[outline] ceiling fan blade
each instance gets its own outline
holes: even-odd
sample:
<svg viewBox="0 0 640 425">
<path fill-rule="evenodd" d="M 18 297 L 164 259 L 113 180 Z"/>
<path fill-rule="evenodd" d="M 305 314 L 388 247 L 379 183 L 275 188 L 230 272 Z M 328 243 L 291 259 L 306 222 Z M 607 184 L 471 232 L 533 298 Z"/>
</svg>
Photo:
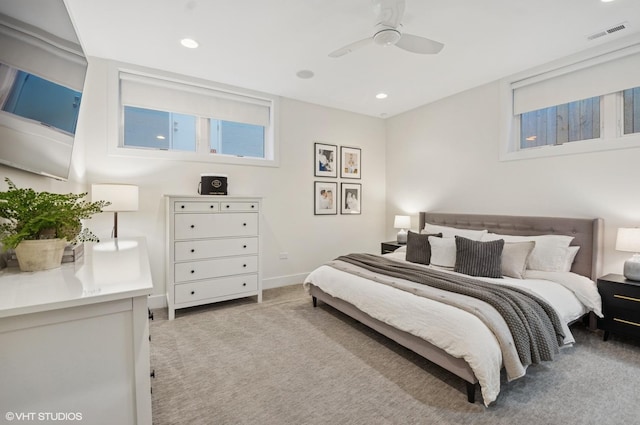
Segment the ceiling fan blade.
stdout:
<svg viewBox="0 0 640 425">
<path fill-rule="evenodd" d="M 369 36 L 368 38 L 354 42 L 343 47 L 330 53 L 328 57 L 337 58 L 343 56 L 355 50 L 365 46 L 372 43 L 373 39 Z"/>
<path fill-rule="evenodd" d="M 377 19 L 377 24 L 395 28 L 397 28 L 401 23 L 405 8 L 405 0 L 372 0 L 373 6 Z"/>
<path fill-rule="evenodd" d="M 437 54 L 444 48 L 444 44 L 433 40 L 422 37 L 409 34 L 402 34 L 401 39 L 394 45 L 407 51 L 420 54 Z"/>
</svg>

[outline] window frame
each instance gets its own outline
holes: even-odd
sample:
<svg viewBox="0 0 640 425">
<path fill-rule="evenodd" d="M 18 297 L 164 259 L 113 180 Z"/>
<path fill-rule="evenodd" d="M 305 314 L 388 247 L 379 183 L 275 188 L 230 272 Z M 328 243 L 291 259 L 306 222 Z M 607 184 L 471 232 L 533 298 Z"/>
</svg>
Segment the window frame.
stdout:
<svg viewBox="0 0 640 425">
<path fill-rule="evenodd" d="M 552 79 L 555 73 L 559 73 L 566 69 L 579 69 L 585 62 L 594 61 L 610 61 L 623 56 L 640 52 L 640 42 L 634 44 L 620 47 L 616 50 L 609 46 L 591 50 L 505 78 L 499 81 L 500 116 L 499 131 L 499 161 L 507 161 L 559 156 L 611 150 L 640 148 L 640 133 L 624 134 L 623 121 L 623 98 L 622 91 L 601 95 L 601 109 L 600 138 L 568 142 L 558 145 L 550 145 L 520 149 L 520 115 L 514 115 L 514 96 L 513 83 L 548 73 Z"/>
<path fill-rule="evenodd" d="M 277 96 L 236 87 L 220 84 L 197 78 L 110 61 L 109 65 L 108 88 L 109 125 L 108 134 L 108 156 L 115 156 L 195 162 L 274 167 L 279 167 L 279 142 L 278 138 L 279 128 L 278 112 L 279 108 L 279 97 Z M 265 128 L 265 158 L 248 157 L 211 153 L 209 149 L 209 119 L 214 117 L 197 117 L 196 124 L 196 148 L 195 152 L 152 149 L 148 149 L 124 146 L 124 108 L 121 102 L 120 93 L 120 73 L 132 74 L 187 86 L 226 92 L 236 95 L 253 97 L 269 103 L 269 126 Z"/>
</svg>

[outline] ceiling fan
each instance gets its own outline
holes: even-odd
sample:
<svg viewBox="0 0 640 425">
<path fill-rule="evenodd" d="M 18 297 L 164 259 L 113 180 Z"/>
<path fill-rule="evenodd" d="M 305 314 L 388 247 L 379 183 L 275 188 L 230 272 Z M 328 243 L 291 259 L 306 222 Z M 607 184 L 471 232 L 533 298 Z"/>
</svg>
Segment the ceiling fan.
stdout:
<svg viewBox="0 0 640 425">
<path fill-rule="evenodd" d="M 355 50 L 370 44 L 386 45 L 387 46 L 393 45 L 407 51 L 419 54 L 436 54 L 440 52 L 444 46 L 442 43 L 426 38 L 410 34 L 404 34 L 400 31 L 401 23 L 405 8 L 405 0 L 372 0 L 374 12 L 377 16 L 374 35 L 347 45 L 330 53 L 329 56 L 335 58 L 343 56 Z"/>
</svg>

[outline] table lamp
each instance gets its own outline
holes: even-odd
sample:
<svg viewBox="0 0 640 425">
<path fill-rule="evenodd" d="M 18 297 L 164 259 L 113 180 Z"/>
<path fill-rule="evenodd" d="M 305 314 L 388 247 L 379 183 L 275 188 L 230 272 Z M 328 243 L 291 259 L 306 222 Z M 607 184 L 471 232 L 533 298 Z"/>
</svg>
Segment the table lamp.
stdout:
<svg viewBox="0 0 640 425">
<path fill-rule="evenodd" d="M 138 186 L 134 185 L 118 184 L 92 184 L 92 201 L 96 201 L 103 200 L 112 203 L 108 206 L 103 208 L 104 212 L 114 211 L 114 217 L 113 238 L 117 239 L 118 235 L 118 212 L 131 211 L 138 211 Z"/>
<path fill-rule="evenodd" d="M 410 216 L 396 215 L 394 221 L 394 228 L 400 229 L 397 235 L 397 242 L 403 244 L 407 244 L 407 231 L 410 227 Z"/>
<path fill-rule="evenodd" d="M 635 253 L 632 257 L 625 261 L 623 274 L 628 279 L 636 281 L 640 281 L 640 228 L 619 228 L 617 232 L 617 236 L 615 249 L 619 251 L 631 252 Z"/>
</svg>

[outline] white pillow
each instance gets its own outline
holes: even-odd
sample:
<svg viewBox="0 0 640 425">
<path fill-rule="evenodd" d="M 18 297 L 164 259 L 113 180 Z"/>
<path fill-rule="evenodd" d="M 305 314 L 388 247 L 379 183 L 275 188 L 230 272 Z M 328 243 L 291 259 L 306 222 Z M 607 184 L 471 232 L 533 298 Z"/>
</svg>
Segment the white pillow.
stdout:
<svg viewBox="0 0 640 425">
<path fill-rule="evenodd" d="M 456 236 L 460 236 L 464 237 L 468 239 L 479 241 L 483 235 L 487 234 L 487 230 L 478 230 L 460 229 L 452 227 L 436 225 L 425 223 L 424 227 L 421 233 L 426 234 L 433 234 L 442 233 L 442 238 L 453 238 Z"/>
<path fill-rule="evenodd" d="M 483 241 L 503 239 L 507 242 L 516 242 L 535 241 L 535 246 L 528 260 L 527 269 L 545 271 L 564 271 L 566 267 L 567 258 L 571 251 L 567 249 L 574 237 L 563 235 L 514 236 L 512 235 L 504 235 L 488 233 L 482 236 Z"/>
<path fill-rule="evenodd" d="M 455 238 L 444 238 L 429 236 L 428 238 L 431 249 L 431 255 L 430 264 L 436 266 L 451 268 L 454 269 L 456 258 L 456 247 Z"/>
<path fill-rule="evenodd" d="M 569 246 L 566 250 L 566 255 L 565 260 L 562 271 L 568 272 L 571 271 L 572 266 L 576 256 L 580 248 L 579 246 Z"/>
<path fill-rule="evenodd" d="M 526 242 L 505 242 L 502 253 L 501 263 L 502 271 L 501 275 L 519 279 L 523 279 L 529 257 L 535 246 L 535 241 L 528 241 Z"/>
</svg>

